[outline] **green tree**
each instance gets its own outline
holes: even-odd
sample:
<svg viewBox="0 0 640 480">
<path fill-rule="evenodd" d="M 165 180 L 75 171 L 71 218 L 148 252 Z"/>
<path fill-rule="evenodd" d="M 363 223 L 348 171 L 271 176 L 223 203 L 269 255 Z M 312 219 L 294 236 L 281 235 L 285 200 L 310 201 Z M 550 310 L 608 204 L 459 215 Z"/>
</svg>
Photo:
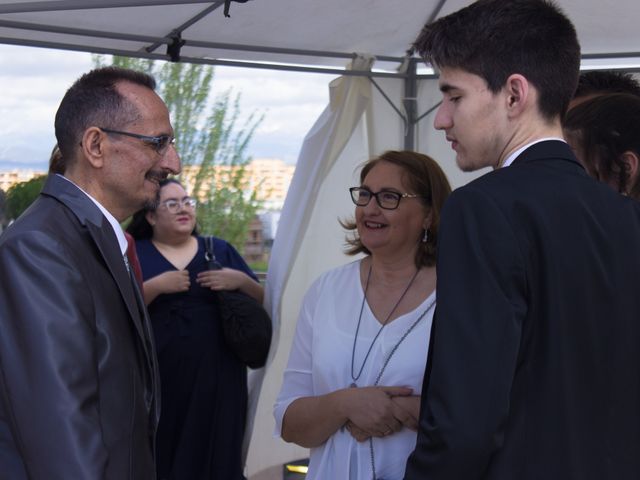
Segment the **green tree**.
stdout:
<svg viewBox="0 0 640 480">
<path fill-rule="evenodd" d="M 162 62 L 124 57 L 112 57 L 112 65 L 144 71 L 154 76 L 158 85 L 158 93 L 164 100 L 169 110 L 176 137 L 176 147 L 181 157 L 183 167 L 200 166 L 194 178 L 187 178 L 190 168 L 185 168 L 179 178 L 185 184 L 193 184 L 191 194 L 199 200 L 198 223 L 202 234 L 214 234 L 228 241 L 242 252 L 249 225 L 261 205 L 256 196 L 256 187 L 250 188 L 247 181 L 245 167 L 250 160 L 247 149 L 254 132 L 263 119 L 263 115 L 254 112 L 240 125 L 240 94 L 227 90 L 212 98 L 210 94 L 214 78 L 214 68 L 210 66 L 179 63 Z M 94 56 L 94 63 L 99 66 L 106 65 L 106 57 Z"/>
<path fill-rule="evenodd" d="M 8 214 L 6 206 L 6 193 L 0 187 L 0 234 L 8 223 Z"/>
<path fill-rule="evenodd" d="M 41 191 L 46 179 L 46 175 L 40 175 L 27 181 L 18 183 L 9 188 L 6 194 L 6 207 L 7 217 L 10 219 L 17 219 L 35 200 Z"/>
</svg>

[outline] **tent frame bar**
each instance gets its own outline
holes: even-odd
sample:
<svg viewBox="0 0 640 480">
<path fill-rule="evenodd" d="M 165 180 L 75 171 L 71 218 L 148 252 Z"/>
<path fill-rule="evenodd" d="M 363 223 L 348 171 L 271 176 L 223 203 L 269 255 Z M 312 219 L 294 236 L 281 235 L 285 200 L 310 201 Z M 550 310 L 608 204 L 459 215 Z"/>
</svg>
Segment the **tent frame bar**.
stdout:
<svg viewBox="0 0 640 480">
<path fill-rule="evenodd" d="M 376 71 L 363 71 L 326 67 L 316 67 L 293 64 L 283 64 L 239 61 L 181 56 L 181 62 L 217 66 L 224 66 L 298 72 L 315 73 L 337 75 L 370 77 L 391 78 L 404 78 L 407 74 L 400 72 Z M 9 37 L 0 37 L 0 43 L 12 45 L 34 47 L 110 55 L 124 56 L 154 60 L 169 61 L 170 57 L 164 54 L 149 53 L 143 50 L 138 52 L 93 46 L 82 46 L 57 42 L 17 39 Z M 435 78 L 434 74 L 420 74 L 417 78 Z"/>
<path fill-rule="evenodd" d="M 159 37 L 74 28 L 69 28 L 24 22 L 5 20 L 0 19 L 0 27 L 40 32 L 45 32 L 84 37 L 129 41 L 152 44 L 144 49 L 149 53 L 156 48 L 153 46 L 163 44 L 168 45 L 172 43 L 175 35 L 179 32 L 178 28 L 166 37 Z M 184 45 L 196 47 L 223 50 L 244 51 L 326 58 L 349 59 L 353 58 L 355 53 L 287 48 L 213 42 L 199 41 L 184 39 Z M 377 61 L 397 63 L 401 65 L 405 57 L 374 55 Z M 87 47 L 81 46 L 74 47 L 70 45 L 64 49 L 70 50 L 87 51 Z M 29 40 L 24 40 L 22 44 L 30 46 Z M 59 45 L 61 43 L 51 42 L 41 42 Z M 121 55 L 132 55 L 129 51 Z M 95 47 L 96 51 L 101 47 Z"/>
<path fill-rule="evenodd" d="M 206 4 L 210 2 L 199 0 L 96 0 L 58 0 L 56 1 L 45 1 L 17 2 L 0 5 L 0 14 L 27 13 L 45 12 L 71 10 L 101 9 L 110 8 L 133 7 L 158 6 L 188 4 Z M 224 0 L 218 2 L 224 4 Z"/>
<path fill-rule="evenodd" d="M 167 37 L 174 38 L 177 36 L 181 36 L 183 31 L 196 23 L 203 18 L 217 9 L 226 2 L 223 0 L 216 0 L 212 5 L 206 8 L 199 13 L 188 20 L 181 25 L 175 28 Z M 151 45 L 145 48 L 147 52 L 153 52 L 162 45 L 162 42 L 156 42 Z"/>
<path fill-rule="evenodd" d="M 110 49 L 97 46 L 93 47 L 59 42 L 20 39 L 9 37 L 0 37 L 0 42 L 7 44 L 62 49 L 62 50 L 109 54 L 172 61 L 172 56 L 152 52 L 161 45 L 171 46 L 181 34 L 180 28 L 186 28 L 222 4 L 224 0 L 216 0 L 216 2 L 186 23 L 164 37 L 160 37 L 56 26 L 0 19 L 0 27 L 21 30 L 52 33 L 98 39 L 108 39 L 142 43 L 148 45 L 137 52 L 129 50 Z M 404 67 L 408 59 L 412 61 L 416 59 L 410 50 L 405 57 L 374 55 L 377 62 L 398 63 L 398 71 L 358 72 L 339 67 L 317 67 L 295 64 L 185 57 L 180 56 L 180 60 L 192 63 L 290 71 L 347 75 L 408 78 Z M 209 49 L 265 53 L 317 58 L 353 59 L 356 53 L 300 49 L 190 40 L 180 39 L 183 45 Z M 62 0 L 55 2 L 31 2 L 0 5 L 0 14 L 16 11 L 20 7 L 27 11 L 36 11 L 36 7 L 43 11 L 42 4 L 47 4 L 49 10 L 62 10 L 76 7 L 77 2 L 73 0 Z M 83 8 L 105 8 L 123 6 L 140 6 L 153 4 L 204 3 L 195 1 L 157 0 L 138 0 L 134 2 L 112 0 L 88 5 L 86 1 L 79 2 Z M 587 53 L 582 55 L 582 60 L 601 59 L 640 58 L 640 52 Z M 616 69 L 632 72 L 639 72 L 640 68 L 620 67 Z M 442 0 L 431 16 L 437 15 L 446 0 Z M 435 78 L 435 74 L 419 74 L 416 78 Z M 585 69 L 597 69 L 597 67 L 585 67 Z"/>
</svg>

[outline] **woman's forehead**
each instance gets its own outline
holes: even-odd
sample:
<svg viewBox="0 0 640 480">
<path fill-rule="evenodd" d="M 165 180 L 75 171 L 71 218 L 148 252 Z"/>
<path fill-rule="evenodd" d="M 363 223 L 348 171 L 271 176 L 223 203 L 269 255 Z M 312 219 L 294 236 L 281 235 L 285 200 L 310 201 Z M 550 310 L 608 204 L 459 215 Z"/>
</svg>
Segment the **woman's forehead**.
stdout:
<svg viewBox="0 0 640 480">
<path fill-rule="evenodd" d="M 185 190 L 181 185 L 171 182 L 162 187 L 160 193 L 160 199 L 173 198 L 182 198 L 188 195 Z"/>
</svg>

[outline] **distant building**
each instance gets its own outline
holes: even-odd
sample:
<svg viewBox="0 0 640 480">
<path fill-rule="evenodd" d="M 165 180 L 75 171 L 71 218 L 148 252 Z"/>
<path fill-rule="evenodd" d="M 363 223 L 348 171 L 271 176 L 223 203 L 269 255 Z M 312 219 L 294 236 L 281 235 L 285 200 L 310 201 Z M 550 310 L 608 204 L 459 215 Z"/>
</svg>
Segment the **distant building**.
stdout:
<svg viewBox="0 0 640 480">
<path fill-rule="evenodd" d="M 44 175 L 48 172 L 29 169 L 13 169 L 6 171 L 0 171 L 0 190 L 7 192 L 14 184 L 25 182 L 30 180 L 38 176 Z"/>
<path fill-rule="evenodd" d="M 250 223 L 243 251 L 243 256 L 246 262 L 250 263 L 263 262 L 268 260 L 268 255 L 269 251 L 264 241 L 263 232 L 263 226 L 260 219 L 257 215 Z"/>
<path fill-rule="evenodd" d="M 295 170 L 295 165 L 288 165 L 284 161 L 277 159 L 254 159 L 246 168 L 250 190 L 257 189 L 257 196 L 259 200 L 264 201 L 264 210 L 281 210 Z"/>
<path fill-rule="evenodd" d="M 289 165 L 279 159 L 267 158 L 253 159 L 245 168 L 242 188 L 248 193 L 256 191 L 257 199 L 262 202 L 262 213 L 251 222 L 244 248 L 244 257 L 249 263 L 267 261 L 275 235 L 282 207 L 295 170 L 295 165 Z M 0 190 L 6 191 L 12 186 L 18 183 L 27 181 L 37 176 L 47 173 L 43 171 L 13 169 L 15 170 L 0 172 Z M 212 168 L 209 182 L 203 186 L 203 191 L 207 192 L 212 187 L 219 188 L 229 182 L 233 172 L 242 167 L 233 167 L 222 165 L 217 165 Z M 181 177 L 187 190 L 193 191 L 196 177 L 201 167 L 197 165 L 183 166 Z M 0 211 L 0 221 L 2 216 Z M 0 232 L 2 227 L 0 222 Z"/>
<path fill-rule="evenodd" d="M 247 193 L 256 191 L 257 197 L 263 204 L 263 210 L 281 210 L 295 169 L 295 165 L 289 165 L 279 159 L 254 159 L 244 167 L 245 173 L 241 187 Z M 211 187 L 219 188 L 228 184 L 233 173 L 242 167 L 233 167 L 225 165 L 217 165 L 212 167 L 211 180 L 208 184 L 202 186 L 202 192 L 208 192 Z M 182 175 L 187 190 L 192 191 L 195 185 L 196 176 L 200 171 L 200 165 L 183 166 Z"/>
</svg>

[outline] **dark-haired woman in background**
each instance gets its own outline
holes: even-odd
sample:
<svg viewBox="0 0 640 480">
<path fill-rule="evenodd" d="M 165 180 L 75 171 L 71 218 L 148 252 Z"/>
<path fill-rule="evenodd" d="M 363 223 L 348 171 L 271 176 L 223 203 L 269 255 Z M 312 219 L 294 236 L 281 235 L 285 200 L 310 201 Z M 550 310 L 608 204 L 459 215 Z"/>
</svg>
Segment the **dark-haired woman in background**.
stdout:
<svg viewBox="0 0 640 480">
<path fill-rule="evenodd" d="M 241 448 L 245 425 L 247 398 L 246 368 L 227 347 L 222 336 L 216 297 L 211 290 L 239 290 L 262 302 L 263 290 L 254 275 L 236 250 L 223 240 L 214 237 L 214 253 L 223 270 L 207 270 L 203 237 L 198 236 L 196 230 L 195 200 L 189 196 L 179 182 L 170 179 L 161 182 L 156 208 L 137 212 L 127 230 L 135 239 L 144 279 L 144 295 L 153 325 L 159 362 L 162 392 L 162 411 L 157 436 L 157 462 L 158 480 L 185 480 L 242 479 Z"/>
<path fill-rule="evenodd" d="M 349 189 L 355 206 L 355 221 L 342 223 L 351 233 L 349 254 L 365 253 L 363 258 L 325 273 L 311 286 L 303 301 L 282 388 L 274 408 L 276 431 L 285 440 L 312 449 L 307 479 L 376 479 L 398 480 L 404 477 L 406 459 L 415 446 L 421 391 L 435 301 L 435 259 L 440 210 L 451 189 L 445 175 L 435 161 L 425 155 L 409 151 L 389 151 L 366 163 L 361 173 L 359 186 Z"/>
<path fill-rule="evenodd" d="M 563 124 L 565 136 L 575 153 L 590 175 L 602 182 L 606 183 L 622 194 L 627 195 L 637 200 L 640 199 L 640 98 L 629 94 L 610 94 L 599 96 L 581 103 L 569 111 L 565 117 Z"/>
</svg>

